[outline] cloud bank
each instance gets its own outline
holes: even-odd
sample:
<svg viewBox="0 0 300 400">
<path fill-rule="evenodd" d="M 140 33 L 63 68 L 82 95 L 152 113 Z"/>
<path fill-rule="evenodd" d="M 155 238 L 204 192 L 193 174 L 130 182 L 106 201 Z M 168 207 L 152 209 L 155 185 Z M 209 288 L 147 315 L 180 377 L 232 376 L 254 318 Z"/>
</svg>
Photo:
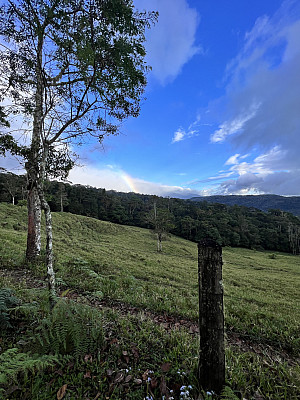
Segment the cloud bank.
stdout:
<svg viewBox="0 0 300 400">
<path fill-rule="evenodd" d="M 226 93 L 223 98 L 210 105 L 211 110 L 215 106 L 215 114 L 221 109 L 226 111 L 223 121 L 219 121 L 218 126 L 211 134 L 211 142 L 220 145 L 227 142 L 236 153 L 225 162 L 225 166 L 233 165 L 227 171 L 232 172 L 233 178 L 222 183 L 215 189 L 223 194 L 274 193 L 286 195 L 300 195 L 300 159 L 299 155 L 300 141 L 300 33 L 300 3 L 296 1 L 285 1 L 280 8 L 272 17 L 264 16 L 258 18 L 252 29 L 245 34 L 243 47 L 240 52 L 228 65 L 226 71 Z M 242 161 L 241 157 L 249 158 L 248 162 Z"/>
<path fill-rule="evenodd" d="M 166 185 L 158 183 L 147 181 L 128 175 L 126 172 L 111 165 L 109 165 L 101 169 L 90 166 L 76 167 L 71 171 L 68 179 L 72 182 L 84 185 L 87 185 L 99 188 L 105 188 L 108 190 L 114 190 L 124 192 L 134 192 L 144 194 L 153 194 L 165 197 L 189 198 L 195 196 L 201 196 L 207 194 L 205 191 L 194 190 L 177 186 Z"/>
<path fill-rule="evenodd" d="M 195 44 L 196 31 L 200 18 L 195 9 L 190 8 L 186 0 L 151 0 L 151 3 L 147 0 L 134 0 L 137 10 L 159 11 L 158 23 L 148 31 L 146 47 L 147 55 L 146 60 L 152 67 L 152 74 L 161 84 L 165 84 L 175 79 L 181 71 L 183 66 L 196 54 L 201 51 L 201 48 Z"/>
</svg>

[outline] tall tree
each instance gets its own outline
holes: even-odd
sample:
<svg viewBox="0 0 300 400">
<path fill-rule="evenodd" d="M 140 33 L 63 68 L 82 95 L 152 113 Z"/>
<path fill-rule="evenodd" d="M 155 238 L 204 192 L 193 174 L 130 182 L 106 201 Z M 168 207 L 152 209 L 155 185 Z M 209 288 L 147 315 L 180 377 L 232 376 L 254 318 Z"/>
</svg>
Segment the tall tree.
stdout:
<svg viewBox="0 0 300 400">
<path fill-rule="evenodd" d="M 45 211 L 47 238 L 47 258 L 49 281 L 53 280 L 52 255 L 52 236 L 50 208 L 44 196 L 43 182 L 48 175 L 57 176 L 66 176 L 73 164 L 70 155 L 70 144 L 82 143 L 87 134 L 95 136 L 100 142 L 106 134 L 117 134 L 119 125 L 126 117 L 139 115 L 141 97 L 145 87 L 148 68 L 144 61 L 145 51 L 143 44 L 145 39 L 145 30 L 157 18 L 156 13 L 141 13 L 135 10 L 133 0 L 7 0 L 1 9 L 0 20 L 1 50 L 0 55 L 1 73 L 0 92 L 2 101 L 8 99 L 7 106 L 1 109 L 1 118 L 21 115 L 28 126 L 29 142 L 25 145 L 3 126 L 0 136 L 0 149 L 24 157 L 28 183 L 28 226 L 27 259 L 33 259 L 40 253 L 40 227 L 41 209 Z"/>
</svg>

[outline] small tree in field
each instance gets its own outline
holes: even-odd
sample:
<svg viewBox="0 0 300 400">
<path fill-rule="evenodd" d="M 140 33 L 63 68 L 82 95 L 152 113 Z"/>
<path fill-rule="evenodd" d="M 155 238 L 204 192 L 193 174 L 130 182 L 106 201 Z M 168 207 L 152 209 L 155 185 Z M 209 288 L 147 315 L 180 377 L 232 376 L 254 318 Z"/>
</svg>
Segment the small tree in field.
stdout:
<svg viewBox="0 0 300 400">
<path fill-rule="evenodd" d="M 14 174 L 13 174 L 9 172 L 2 175 L 2 184 L 0 187 L 2 186 L 4 190 L 8 193 L 11 199 L 11 203 L 15 206 L 15 199 L 20 189 L 18 183 L 19 183 L 16 179 Z M 0 174 L 2 171 L 5 172 L 7 171 L 5 169 L 0 167 Z"/>
<path fill-rule="evenodd" d="M 167 209 L 162 208 L 158 208 L 155 201 L 153 205 L 153 210 L 150 210 L 146 216 L 146 221 L 150 224 L 154 231 L 157 237 L 157 251 L 160 252 L 162 251 L 162 241 L 164 238 L 175 225 L 174 222 L 174 217 L 172 213 Z"/>
<path fill-rule="evenodd" d="M 50 290 L 54 293 L 54 276 L 52 264 L 52 229 L 50 208 L 44 196 L 43 183 L 47 176 L 65 177 L 73 164 L 69 151 L 71 144 L 82 143 L 86 135 L 94 135 L 100 142 L 105 135 L 116 134 L 121 121 L 130 116 L 139 115 L 141 97 L 145 87 L 148 68 L 144 61 L 145 51 L 143 44 L 145 39 L 145 30 L 157 18 L 155 13 L 139 13 L 134 8 L 132 0 L 7 0 L 1 9 L 0 20 L 0 68 L 1 76 L 0 87 L 1 101 L 5 100 L 1 110 L 2 130 L 0 134 L 0 150 L 3 154 L 7 151 L 23 157 L 27 174 L 28 188 L 28 217 L 27 260 L 34 260 L 40 251 L 40 229 L 41 209 L 45 211 L 47 242 L 47 266 Z M 16 116 L 22 119 L 22 128 L 26 122 L 29 141 L 25 144 L 9 131 L 9 121 Z"/>
</svg>

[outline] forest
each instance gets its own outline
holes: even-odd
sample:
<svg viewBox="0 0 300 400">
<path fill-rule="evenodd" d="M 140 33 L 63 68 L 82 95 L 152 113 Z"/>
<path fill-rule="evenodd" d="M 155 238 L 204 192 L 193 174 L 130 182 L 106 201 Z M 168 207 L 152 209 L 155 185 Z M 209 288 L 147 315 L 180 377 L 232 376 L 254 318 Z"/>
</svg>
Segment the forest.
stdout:
<svg viewBox="0 0 300 400">
<path fill-rule="evenodd" d="M 204 200 L 200 201 L 185 200 L 174 198 L 165 198 L 156 196 L 133 193 L 124 193 L 55 181 L 48 181 L 45 185 L 46 196 L 52 211 L 62 211 L 120 224 L 160 230 L 164 238 L 169 233 L 196 242 L 206 237 L 214 239 L 223 246 L 241 247 L 250 249 L 289 252 L 299 255 L 300 245 L 300 221 L 298 217 L 290 213 L 277 209 L 270 209 L 267 213 L 255 208 L 235 205 L 231 206 L 217 203 L 210 203 Z M 18 204 L 24 204 L 26 196 L 26 180 L 25 176 L 1 173 L 0 178 L 0 201 Z M 159 228 L 154 220 L 154 208 L 159 222 Z"/>
<path fill-rule="evenodd" d="M 229 205 L 237 205 L 249 207 L 253 207 L 263 211 L 267 211 L 270 209 L 279 209 L 283 211 L 291 213 L 297 216 L 300 216 L 300 196 L 286 196 L 271 194 L 264 194 L 262 195 L 215 195 L 203 197 L 194 197 L 190 200 L 197 201 L 201 201 L 205 200 L 211 203 L 219 203 Z"/>
</svg>

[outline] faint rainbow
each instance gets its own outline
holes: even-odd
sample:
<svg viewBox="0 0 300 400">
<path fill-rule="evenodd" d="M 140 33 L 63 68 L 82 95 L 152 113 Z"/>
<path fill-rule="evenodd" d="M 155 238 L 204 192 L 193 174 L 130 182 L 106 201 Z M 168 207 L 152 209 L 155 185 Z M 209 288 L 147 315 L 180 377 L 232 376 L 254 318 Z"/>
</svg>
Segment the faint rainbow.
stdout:
<svg viewBox="0 0 300 400">
<path fill-rule="evenodd" d="M 138 193 L 138 191 L 133 180 L 130 176 L 123 172 L 121 172 L 120 175 L 121 177 L 130 189 L 131 193 L 132 192 Z"/>
</svg>

